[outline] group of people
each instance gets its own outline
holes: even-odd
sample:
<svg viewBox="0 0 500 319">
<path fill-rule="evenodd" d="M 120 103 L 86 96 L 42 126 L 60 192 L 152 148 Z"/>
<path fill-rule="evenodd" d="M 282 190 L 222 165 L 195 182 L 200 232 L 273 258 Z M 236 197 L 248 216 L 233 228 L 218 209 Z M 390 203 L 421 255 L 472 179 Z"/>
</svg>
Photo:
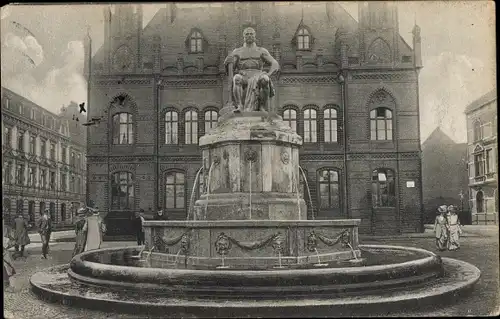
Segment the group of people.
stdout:
<svg viewBox="0 0 500 319">
<path fill-rule="evenodd" d="M 73 257 L 85 251 L 99 249 L 102 243 L 104 234 L 106 233 L 106 225 L 101 217 L 97 208 L 83 207 L 78 210 L 77 215 L 78 219 L 75 224 L 75 245 L 72 256 Z"/>
<path fill-rule="evenodd" d="M 443 251 L 447 249 L 451 251 L 454 251 L 460 248 L 460 235 L 462 234 L 462 230 L 458 216 L 456 207 L 452 205 L 448 206 L 447 205 L 439 206 L 437 211 L 438 215 L 435 220 L 434 228 L 436 240 L 436 246 L 438 250 Z"/>
<path fill-rule="evenodd" d="M 20 257 L 24 257 L 25 246 L 31 243 L 28 232 L 28 223 L 21 213 L 14 220 L 12 224 L 5 227 L 4 221 L 2 220 L 4 234 L 3 239 L 3 276 L 4 290 L 10 290 L 10 279 L 16 272 L 13 263 L 13 259 Z M 52 225 L 48 210 L 45 210 L 36 225 L 41 238 L 42 246 L 42 259 L 47 259 L 50 237 L 52 230 Z M 9 249 L 13 247 L 15 248 L 14 256 L 12 256 Z"/>
</svg>

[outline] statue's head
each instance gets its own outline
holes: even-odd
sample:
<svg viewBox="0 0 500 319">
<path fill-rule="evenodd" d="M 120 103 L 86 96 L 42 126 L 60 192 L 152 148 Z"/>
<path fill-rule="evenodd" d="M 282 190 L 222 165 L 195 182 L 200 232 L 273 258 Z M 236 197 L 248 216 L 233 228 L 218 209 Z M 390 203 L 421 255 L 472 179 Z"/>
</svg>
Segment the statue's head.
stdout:
<svg viewBox="0 0 500 319">
<path fill-rule="evenodd" d="M 250 44 L 254 43 L 256 39 L 256 32 L 252 27 L 248 27 L 244 29 L 243 34 L 244 39 L 245 43 Z"/>
</svg>

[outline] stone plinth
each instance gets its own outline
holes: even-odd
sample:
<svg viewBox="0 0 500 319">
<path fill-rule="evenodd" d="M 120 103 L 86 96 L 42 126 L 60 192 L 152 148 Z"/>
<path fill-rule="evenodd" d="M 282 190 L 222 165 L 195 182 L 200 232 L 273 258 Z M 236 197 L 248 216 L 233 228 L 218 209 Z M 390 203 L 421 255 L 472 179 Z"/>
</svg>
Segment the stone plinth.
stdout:
<svg viewBox="0 0 500 319">
<path fill-rule="evenodd" d="M 321 262 L 336 261 L 346 261 L 360 257 L 358 234 L 359 219 L 348 219 L 346 220 L 320 220 L 316 221 L 302 220 L 273 220 L 261 221 L 237 220 L 209 221 L 148 221 L 144 223 L 146 244 L 145 251 L 153 250 L 150 258 L 152 267 L 163 268 L 172 263 L 179 262 L 179 258 L 188 265 L 212 267 L 220 265 L 223 255 L 228 265 L 235 267 L 257 267 L 268 268 L 279 264 L 279 257 L 283 265 L 301 265 L 317 263 L 319 254 Z"/>
<path fill-rule="evenodd" d="M 200 220 L 233 220 L 246 219 L 269 220 L 307 220 L 305 201 L 299 195 L 299 147 L 303 140 L 279 116 L 265 112 L 244 112 L 240 113 L 222 112 L 218 126 L 199 139 L 199 144 L 202 150 L 204 168 L 202 178 L 204 192 L 195 204 L 195 219 Z"/>
</svg>

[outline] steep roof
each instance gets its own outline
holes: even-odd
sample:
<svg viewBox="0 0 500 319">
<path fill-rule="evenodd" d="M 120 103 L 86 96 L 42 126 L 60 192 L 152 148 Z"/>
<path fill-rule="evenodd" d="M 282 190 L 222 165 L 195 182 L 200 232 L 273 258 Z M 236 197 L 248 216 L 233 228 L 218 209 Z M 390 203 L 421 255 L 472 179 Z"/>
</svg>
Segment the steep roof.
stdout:
<svg viewBox="0 0 500 319">
<path fill-rule="evenodd" d="M 496 88 L 495 88 L 482 96 L 467 106 L 464 112 L 466 114 L 470 113 L 475 110 L 497 99 L 497 95 Z"/>
<path fill-rule="evenodd" d="M 428 146 L 433 145 L 439 144 L 440 145 L 447 145 L 458 144 L 452 140 L 440 127 L 436 127 L 436 128 L 428 137 L 422 144 L 422 149 L 423 149 Z"/>
</svg>

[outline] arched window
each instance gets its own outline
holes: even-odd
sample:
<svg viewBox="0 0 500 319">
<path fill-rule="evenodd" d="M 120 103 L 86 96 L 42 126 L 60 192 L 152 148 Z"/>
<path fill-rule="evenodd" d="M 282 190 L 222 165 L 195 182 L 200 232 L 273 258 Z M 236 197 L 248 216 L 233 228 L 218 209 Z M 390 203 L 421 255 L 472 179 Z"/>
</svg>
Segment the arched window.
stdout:
<svg viewBox="0 0 500 319">
<path fill-rule="evenodd" d="M 185 195 L 185 174 L 181 172 L 169 172 L 166 174 L 165 191 L 165 207 L 168 209 L 184 209 L 186 200 Z"/>
<path fill-rule="evenodd" d="M 135 200 L 134 183 L 133 177 L 132 173 L 124 171 L 113 173 L 111 183 L 111 205 L 112 209 L 123 210 L 129 209 L 133 209 Z"/>
<path fill-rule="evenodd" d="M 476 195 L 476 213 L 484 213 L 484 195 L 482 191 L 478 191 Z"/>
<path fill-rule="evenodd" d="M 64 203 L 62 203 L 60 208 L 61 212 L 61 221 L 65 221 L 66 219 L 66 204 Z"/>
<path fill-rule="evenodd" d="M 16 205 L 17 215 L 22 214 L 23 214 L 24 208 L 24 200 L 20 199 L 18 201 L 17 199 Z"/>
<path fill-rule="evenodd" d="M 474 141 L 478 141 L 482 139 L 483 137 L 481 123 L 479 120 L 476 120 L 475 122 L 474 120 L 473 127 Z"/>
<path fill-rule="evenodd" d="M 9 198 L 4 198 L 3 201 L 3 212 L 2 216 L 6 222 L 7 220 L 10 225 L 10 223 L 12 218 L 11 209 L 11 202 Z"/>
<path fill-rule="evenodd" d="M 174 111 L 168 111 L 165 115 L 165 144 L 177 144 L 178 142 L 178 113 Z"/>
<path fill-rule="evenodd" d="M 43 214 L 45 210 L 46 205 L 45 202 L 40 202 L 39 207 L 39 211 L 40 215 L 44 215 Z"/>
<path fill-rule="evenodd" d="M 185 113 L 185 144 L 197 144 L 198 142 L 198 125 L 197 112 L 193 110 L 191 110 Z"/>
<path fill-rule="evenodd" d="M 304 142 L 309 143 L 313 143 L 317 142 L 317 119 L 316 110 L 311 108 L 309 108 L 304 110 Z"/>
<path fill-rule="evenodd" d="M 28 210 L 28 223 L 33 224 L 34 224 L 35 220 L 35 201 L 29 201 Z"/>
<path fill-rule="evenodd" d="M 392 111 L 386 108 L 380 107 L 375 109 L 370 112 L 370 122 L 371 136 L 371 140 L 392 140 Z"/>
<path fill-rule="evenodd" d="M 310 36 L 309 32 L 306 28 L 302 27 L 298 30 L 297 35 L 297 49 L 300 50 L 309 50 L 310 48 Z"/>
<path fill-rule="evenodd" d="M 56 221 L 56 204 L 54 202 L 50 202 L 49 209 L 50 214 L 50 218 L 52 221 Z"/>
<path fill-rule="evenodd" d="M 339 179 L 339 175 L 338 171 L 331 169 L 325 169 L 318 172 L 318 182 L 320 205 L 319 205 L 321 209 L 327 209 L 336 211 L 340 211 L 340 194 Z"/>
<path fill-rule="evenodd" d="M 329 108 L 324 110 L 324 142 L 328 143 L 333 142 L 337 142 L 338 140 L 338 125 L 337 110 L 332 108 Z"/>
<path fill-rule="evenodd" d="M 197 31 L 193 31 L 190 36 L 190 42 L 189 40 L 190 46 L 190 52 L 193 53 L 199 53 L 203 52 L 203 39 L 201 33 Z"/>
<path fill-rule="evenodd" d="M 283 112 L 283 120 L 291 127 L 294 132 L 297 132 L 297 114 L 296 110 L 289 108 L 285 108 Z"/>
<path fill-rule="evenodd" d="M 217 124 L 218 115 L 216 111 L 206 111 L 205 114 L 205 133 L 206 133 L 213 128 L 214 128 L 218 125 Z"/>
<path fill-rule="evenodd" d="M 133 139 L 133 118 L 132 114 L 128 113 L 118 113 L 113 116 L 113 144 L 117 145 L 120 144 L 133 144 L 134 140 Z"/>
<path fill-rule="evenodd" d="M 394 174 L 392 170 L 388 169 L 379 169 L 373 170 L 372 177 L 372 205 L 375 207 L 396 207 L 395 188 L 395 183 Z"/>
</svg>

